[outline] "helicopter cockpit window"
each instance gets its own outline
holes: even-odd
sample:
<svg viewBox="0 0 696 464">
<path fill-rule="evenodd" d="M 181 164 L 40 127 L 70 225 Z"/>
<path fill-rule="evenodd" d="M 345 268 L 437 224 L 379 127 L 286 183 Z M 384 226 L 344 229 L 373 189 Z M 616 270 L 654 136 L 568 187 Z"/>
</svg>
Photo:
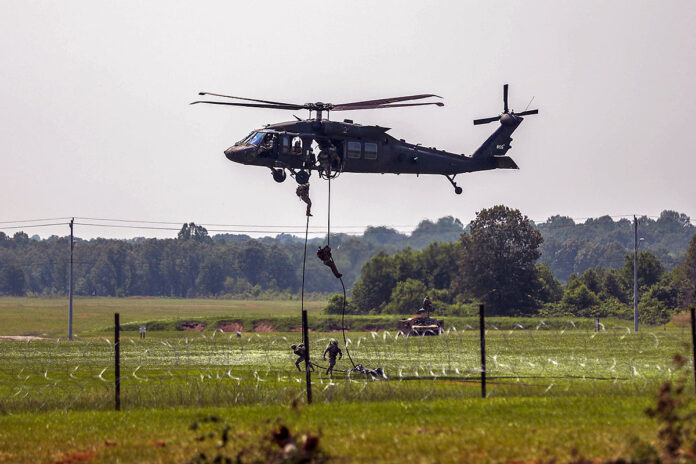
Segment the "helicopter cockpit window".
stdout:
<svg viewBox="0 0 696 464">
<path fill-rule="evenodd" d="M 361 156 L 361 143 L 357 141 L 348 141 L 346 147 L 346 154 L 348 158 L 359 159 Z"/>
<path fill-rule="evenodd" d="M 374 160 L 377 159 L 378 151 L 378 144 L 376 143 L 370 143 L 367 142 L 364 144 L 365 158 L 366 159 Z"/>
<path fill-rule="evenodd" d="M 250 138 L 245 142 L 247 143 L 256 146 L 260 144 L 263 139 L 265 134 L 261 132 L 257 132 Z"/>
<path fill-rule="evenodd" d="M 248 143 L 249 139 L 254 135 L 254 132 L 251 132 L 245 137 L 241 140 L 240 141 L 239 143 L 242 144 Z"/>
</svg>

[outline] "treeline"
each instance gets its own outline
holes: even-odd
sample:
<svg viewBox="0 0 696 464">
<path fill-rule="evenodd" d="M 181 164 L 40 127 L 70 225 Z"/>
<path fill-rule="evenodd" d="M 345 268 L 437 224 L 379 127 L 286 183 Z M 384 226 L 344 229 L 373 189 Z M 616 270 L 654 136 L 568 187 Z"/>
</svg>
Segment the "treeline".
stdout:
<svg viewBox="0 0 696 464">
<path fill-rule="evenodd" d="M 77 295 L 120 296 L 139 295 L 185 297 L 293 298 L 300 292 L 304 240 L 283 233 L 274 238 L 253 239 L 249 236 L 225 234 L 210 237 L 204 227 L 191 223 L 183 225 L 176 239 L 148 239 L 116 240 L 110 239 L 76 240 L 74 248 L 74 291 Z M 19 231 L 10 237 L 0 231 L 0 295 L 66 295 L 69 283 L 69 238 L 55 236 L 42 240 Z M 396 251 L 398 246 L 381 244 L 382 228 L 369 228 L 364 236 L 332 235 L 331 241 L 337 266 L 343 274 L 345 284 L 350 288 L 359 274 L 364 262 L 381 250 Z M 330 293 L 341 289 L 340 284 L 313 253 L 326 243 L 326 239 L 314 239 L 309 242 L 305 288 L 307 292 Z M 458 238 L 462 225 L 451 217 L 434 222 L 423 220 L 402 246 L 417 246 L 425 241 L 448 241 Z"/>
<path fill-rule="evenodd" d="M 285 234 L 257 239 L 244 235 L 221 234 L 210 237 L 205 229 L 194 224 L 184 224 L 176 239 L 75 240 L 74 288 L 77 295 L 120 296 L 139 295 L 189 297 L 289 298 L 297 296 L 301 283 L 303 239 Z M 607 216 L 578 223 L 567 217 L 554 216 L 542 224 L 528 224 L 542 235 L 537 262 L 549 264 L 544 270 L 565 283 L 575 274 L 579 275 L 598 266 L 608 269 L 623 267 L 626 254 L 633 248 L 633 228 L 630 220 L 614 221 Z M 444 217 L 436 221 L 422 221 L 410 235 L 388 227 L 368 227 L 360 237 L 336 233 L 331 240 L 333 254 L 347 287 L 351 289 L 360 276 L 364 264 L 372 257 L 425 253 L 422 258 L 442 270 L 436 271 L 443 279 L 451 262 L 446 255 L 447 244 L 457 246 L 463 233 L 470 234 L 473 223 L 466 226 L 453 217 Z M 0 295 L 66 295 L 68 287 L 69 238 L 53 236 L 43 240 L 20 231 L 11 236 L 0 232 Z M 686 215 L 665 210 L 657 219 L 639 217 L 640 249 L 651 251 L 668 272 L 684 259 L 686 246 L 696 230 Z M 332 293 L 341 288 L 330 272 L 314 255 L 314 251 L 325 244 L 326 239 L 312 239 L 308 248 L 306 292 Z M 430 288 L 429 276 L 420 280 Z"/>
<path fill-rule="evenodd" d="M 539 263 L 544 240 L 539 229 L 518 211 L 501 205 L 480 212 L 457 242 L 435 243 L 420 251 L 409 249 L 390 255 L 379 253 L 367 262 L 347 304 L 347 311 L 354 314 L 413 313 L 420 308 L 425 294 L 429 295 L 437 311 L 443 315 L 466 316 L 475 315 L 479 303 L 485 303 L 489 314 L 500 316 L 547 316 L 606 317 L 633 318 L 633 253 L 622 254 L 620 268 L 610 268 L 600 265 L 586 270 L 581 274 L 571 273 L 567 284 L 563 285 L 554 275 L 548 263 Z M 696 234 L 693 234 L 683 259 L 670 270 L 650 251 L 641 251 L 638 256 L 639 314 L 644 323 L 665 323 L 679 310 L 692 303 L 696 286 Z M 326 309 L 327 314 L 342 311 L 343 295 L 333 295 Z"/>
</svg>

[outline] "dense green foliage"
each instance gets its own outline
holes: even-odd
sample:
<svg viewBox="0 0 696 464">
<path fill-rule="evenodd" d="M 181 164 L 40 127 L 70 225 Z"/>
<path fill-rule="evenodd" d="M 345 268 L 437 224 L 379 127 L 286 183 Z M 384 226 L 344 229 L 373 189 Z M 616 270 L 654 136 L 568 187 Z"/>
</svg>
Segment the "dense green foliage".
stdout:
<svg viewBox="0 0 696 464">
<path fill-rule="evenodd" d="M 258 239 L 243 235 L 222 234 L 211 237 L 203 227 L 190 223 L 183 225 L 176 239 L 77 240 L 75 247 L 75 291 L 77 295 L 114 296 L 142 295 L 192 297 L 286 298 L 298 293 L 301 281 L 302 239 L 286 234 Z M 420 253 L 435 243 L 441 244 L 421 256 L 424 269 L 418 277 L 404 267 L 392 284 L 377 288 L 356 286 L 354 293 L 356 299 L 374 299 L 358 306 L 373 308 L 390 299 L 397 282 L 406 274 L 424 283 L 428 289 L 450 289 L 450 268 L 464 256 L 451 254 L 442 244 L 457 244 L 465 230 L 468 234 L 474 222 L 466 227 L 454 217 L 444 217 L 434 222 L 423 220 L 411 234 L 404 234 L 387 227 L 368 227 L 362 236 L 336 235 L 331 239 L 335 258 L 348 290 L 356 282 L 366 261 L 377 255 L 386 257 L 410 248 L 412 253 Z M 554 216 L 535 226 L 544 239 L 539 249 L 539 262 L 547 263 L 552 275 L 565 282 L 574 274 L 580 274 L 595 267 L 620 268 L 633 245 L 633 228 L 630 220 L 614 221 L 607 216 L 576 223 L 569 217 Z M 63 295 L 67 293 L 69 251 L 67 238 L 53 236 L 43 241 L 19 231 L 10 237 L 0 231 L 0 295 Z M 665 269 L 671 270 L 682 261 L 687 244 L 696 231 L 687 215 L 665 210 L 656 220 L 646 217 L 639 218 L 641 248 L 652 252 Z M 310 253 L 307 265 L 307 292 L 330 293 L 338 291 L 340 287 L 327 268 Z M 528 311 L 534 301 L 556 301 L 555 296 L 542 293 L 554 290 L 548 287 L 539 294 L 523 294 L 517 305 L 520 312 Z M 692 282 L 696 279 L 693 263 L 681 281 Z M 472 279 L 459 274 L 459 284 L 465 284 L 473 295 Z M 313 239 L 308 250 L 312 252 L 325 243 L 323 239 Z M 691 287 L 680 289 L 680 295 L 692 295 Z M 554 286 L 547 274 L 537 276 Z M 691 252 L 690 263 L 696 262 L 696 252 Z M 466 304 L 471 295 L 463 301 L 449 303 Z M 500 278 L 495 285 L 502 289 Z"/>
<path fill-rule="evenodd" d="M 633 253 L 622 254 L 620 268 L 599 265 L 585 270 L 581 275 L 571 273 L 564 287 L 554 276 L 548 263 L 535 264 L 543 247 L 541 235 L 519 211 L 500 206 L 480 211 L 458 242 L 442 244 L 436 243 L 421 251 L 407 249 L 392 255 L 379 254 L 365 264 L 360 278 L 354 286 L 352 302 L 357 313 L 413 313 L 419 308 L 423 296 L 429 292 L 439 313 L 446 315 L 472 315 L 475 302 L 485 303 L 490 315 L 523 315 L 633 318 Z M 639 318 L 642 323 L 662 325 L 693 300 L 696 277 L 696 234 L 682 263 L 670 271 L 651 251 L 640 251 L 638 257 Z M 660 220 L 664 224 L 672 215 L 664 213 Z M 552 221 L 568 224 L 557 218 Z"/>
</svg>

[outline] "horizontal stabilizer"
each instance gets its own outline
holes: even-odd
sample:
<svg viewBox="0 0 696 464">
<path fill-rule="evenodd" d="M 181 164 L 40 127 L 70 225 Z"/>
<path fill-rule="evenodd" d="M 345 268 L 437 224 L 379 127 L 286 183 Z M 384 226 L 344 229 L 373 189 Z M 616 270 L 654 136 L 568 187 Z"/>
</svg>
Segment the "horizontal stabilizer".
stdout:
<svg viewBox="0 0 696 464">
<path fill-rule="evenodd" d="M 495 166 L 495 168 L 500 169 L 520 169 L 511 157 L 505 156 L 495 156 L 491 158 L 493 159 Z"/>
</svg>

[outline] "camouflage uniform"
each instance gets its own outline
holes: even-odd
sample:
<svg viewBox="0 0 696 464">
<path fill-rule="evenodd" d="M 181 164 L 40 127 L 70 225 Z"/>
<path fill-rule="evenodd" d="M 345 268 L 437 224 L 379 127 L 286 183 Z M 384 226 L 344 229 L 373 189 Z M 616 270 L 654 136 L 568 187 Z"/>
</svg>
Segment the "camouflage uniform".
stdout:
<svg viewBox="0 0 696 464">
<path fill-rule="evenodd" d="M 303 360 L 306 364 L 306 350 L 302 342 L 299 346 L 295 345 L 291 345 L 291 349 L 293 350 L 294 354 L 298 356 L 298 358 L 295 363 L 296 367 L 301 372 L 299 365 Z M 309 362 L 309 366 L 312 371 L 314 371 L 313 365 Z"/>
<path fill-rule="evenodd" d="M 326 360 L 326 354 L 329 353 L 329 366 L 327 369 L 326 373 L 332 376 L 334 367 L 336 363 L 336 358 L 338 354 L 339 360 L 342 359 L 342 351 L 338 346 L 338 342 L 334 340 L 328 345 L 323 354 L 323 359 Z"/>
<path fill-rule="evenodd" d="M 324 171 L 325 175 L 329 177 L 331 173 L 331 156 L 328 150 L 324 149 L 321 149 L 317 157 L 318 162 L 322 171 Z"/>
<path fill-rule="evenodd" d="M 309 192 L 310 184 L 299 184 L 296 190 L 296 195 L 303 201 L 307 204 L 306 211 L 306 216 L 312 216 L 311 211 L 312 202 L 309 196 Z"/>
<path fill-rule="evenodd" d="M 429 296 L 426 295 L 423 301 L 423 309 L 429 314 L 432 310 L 432 304 L 430 298 L 429 300 Z"/>
<path fill-rule="evenodd" d="M 341 278 L 342 274 L 338 270 L 332 257 L 331 253 L 331 249 L 328 245 L 324 247 L 317 250 L 316 256 L 327 266 L 330 267 L 333 273 L 336 278 Z"/>
</svg>

